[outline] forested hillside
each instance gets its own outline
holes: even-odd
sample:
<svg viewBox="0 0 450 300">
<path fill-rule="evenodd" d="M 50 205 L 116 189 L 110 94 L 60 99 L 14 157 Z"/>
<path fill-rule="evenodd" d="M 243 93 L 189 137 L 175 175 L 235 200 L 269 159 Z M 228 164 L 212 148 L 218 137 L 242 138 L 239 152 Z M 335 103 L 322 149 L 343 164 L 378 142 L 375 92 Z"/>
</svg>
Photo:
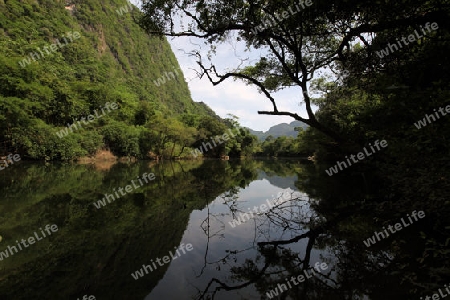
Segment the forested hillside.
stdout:
<svg viewBox="0 0 450 300">
<path fill-rule="evenodd" d="M 295 139 L 298 135 L 298 132 L 299 128 L 305 129 L 309 127 L 309 126 L 299 121 L 294 121 L 288 124 L 286 123 L 277 124 L 269 128 L 269 130 L 265 132 L 261 131 L 255 131 L 250 129 L 250 133 L 256 136 L 257 136 L 260 141 L 264 141 L 267 137 L 272 136 L 273 138 L 277 138 L 283 136 L 294 137 Z"/>
<path fill-rule="evenodd" d="M 112 0 L 98 1 L 13 0 L 0 2 L 0 49 L 3 54 L 0 58 L 0 143 L 0 154 L 19 153 L 26 159 L 69 160 L 83 156 L 92 155 L 100 149 L 107 149 L 119 156 L 130 155 L 145 158 L 150 153 L 156 156 L 183 156 L 190 145 L 212 135 L 223 134 L 227 126 L 203 103 L 193 102 L 182 72 L 174 55 L 165 38 L 149 37 L 133 20 L 140 11 L 125 1 Z M 216 124 L 216 132 L 212 128 L 206 128 L 201 124 Z"/>
</svg>

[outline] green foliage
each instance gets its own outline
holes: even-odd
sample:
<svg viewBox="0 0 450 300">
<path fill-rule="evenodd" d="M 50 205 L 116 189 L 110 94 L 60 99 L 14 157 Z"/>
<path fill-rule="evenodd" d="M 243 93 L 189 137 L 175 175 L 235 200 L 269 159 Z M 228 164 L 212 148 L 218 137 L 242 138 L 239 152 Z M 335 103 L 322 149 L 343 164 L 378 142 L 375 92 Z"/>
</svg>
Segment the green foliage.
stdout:
<svg viewBox="0 0 450 300">
<path fill-rule="evenodd" d="M 104 140 L 106 147 L 110 149 L 114 154 L 121 156 L 137 156 L 140 154 L 139 147 L 139 137 L 140 133 L 138 128 L 132 126 L 128 126 L 124 123 L 115 121 L 111 121 L 110 123 L 104 126 L 101 130 Z"/>
<path fill-rule="evenodd" d="M 166 39 L 154 38 L 147 36 L 132 18 L 140 12 L 135 8 L 129 13 L 120 15 L 115 11 L 125 5 L 124 1 L 112 0 L 100 2 L 92 1 L 75 2 L 68 4 L 48 0 L 40 1 L 38 5 L 31 0 L 22 1 L 12 0 L 0 3 L 0 49 L 3 54 L 0 59 L 0 139 L 2 146 L 0 153 L 17 152 L 29 159 L 71 160 L 81 156 L 94 154 L 98 149 L 109 148 L 117 155 L 133 155 L 143 157 L 150 146 L 140 147 L 149 142 L 142 140 L 146 128 L 155 125 L 154 116 L 158 114 L 167 116 L 170 120 L 175 120 L 179 114 L 217 117 L 204 103 L 192 102 L 189 90 L 181 72 L 175 80 L 169 80 L 163 85 L 157 86 L 153 82 L 175 67 L 180 68 Z M 108 114 L 61 139 L 55 133 L 70 124 L 97 111 L 99 115 L 106 102 L 118 103 L 119 109 Z M 67 36 L 67 32 L 80 32 L 80 38 L 74 40 L 51 54 L 44 53 L 40 58 L 23 67 L 19 64 L 33 52 L 38 53 L 38 47 L 44 52 L 43 47 L 48 46 Z M 192 129 L 193 125 L 179 123 L 172 129 L 179 134 L 170 136 L 171 142 L 178 144 L 173 150 L 189 145 L 196 134 Z M 67 9 L 73 3 L 73 9 Z"/>
<path fill-rule="evenodd" d="M 31 126 L 28 128 L 13 128 L 10 134 L 10 138 L 12 142 L 12 146 L 20 153 L 26 153 L 26 158 L 52 160 L 71 160 L 75 158 L 89 154 L 86 149 L 93 151 L 92 149 L 99 140 L 95 141 L 94 137 L 91 135 L 85 138 L 87 143 L 86 148 L 83 148 L 81 144 L 82 136 L 77 134 L 70 134 L 62 139 L 55 135 L 53 128 L 40 120 L 33 120 Z"/>
<path fill-rule="evenodd" d="M 298 147 L 296 139 L 292 137 L 282 136 L 275 139 L 270 135 L 265 141 L 261 143 L 261 152 L 257 154 L 259 155 L 275 157 L 282 157 L 299 156 L 297 149 Z"/>
<path fill-rule="evenodd" d="M 344 155 L 359 152 L 362 148 L 375 140 L 385 139 L 388 143 L 388 147 L 374 157 L 368 158 L 352 167 L 351 172 L 358 172 L 364 175 L 369 166 L 372 173 L 379 173 L 387 183 L 386 194 L 392 195 L 388 201 L 372 204 L 379 209 L 381 218 L 388 214 L 383 207 L 388 202 L 392 210 L 403 214 L 410 213 L 411 208 L 424 210 L 432 221 L 424 229 L 422 235 L 424 246 L 422 257 L 416 262 L 404 259 L 400 267 L 410 273 L 403 278 L 422 290 L 425 286 L 430 292 L 437 287 L 436 282 L 445 282 L 449 270 L 447 246 L 450 226 L 448 220 L 450 209 L 448 200 L 450 188 L 449 174 L 450 162 L 449 158 L 450 152 L 450 115 L 443 116 L 438 110 L 449 106 L 450 92 L 448 83 L 450 79 L 450 62 L 447 54 L 450 50 L 448 26 L 440 26 L 439 31 L 383 58 L 378 57 L 369 49 L 356 47 L 344 63 L 349 75 L 339 83 L 317 82 L 318 86 L 326 87 L 323 97 L 317 100 L 319 107 L 318 120 L 327 127 L 335 128 L 350 142 L 344 147 L 337 148 L 331 144 L 329 139 L 319 136 L 315 130 L 311 129 L 317 145 L 320 158 L 336 159 L 343 160 Z M 374 45 L 377 49 L 386 47 L 387 43 L 414 31 L 416 27 L 410 24 L 388 30 L 384 30 L 375 36 Z M 415 125 L 420 120 L 425 120 L 427 125 L 418 130 Z M 440 13 L 448 18 L 449 11 L 444 9 Z M 424 115 L 429 115 L 430 123 Z M 417 276 L 419 267 L 421 276 Z"/>
</svg>

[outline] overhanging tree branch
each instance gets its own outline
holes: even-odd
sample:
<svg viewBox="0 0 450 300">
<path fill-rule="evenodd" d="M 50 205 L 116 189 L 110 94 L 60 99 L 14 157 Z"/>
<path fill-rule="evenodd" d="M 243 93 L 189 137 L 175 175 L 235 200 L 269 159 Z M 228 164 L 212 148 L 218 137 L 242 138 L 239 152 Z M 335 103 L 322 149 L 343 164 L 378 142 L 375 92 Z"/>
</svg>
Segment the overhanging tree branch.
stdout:
<svg viewBox="0 0 450 300">
<path fill-rule="evenodd" d="M 398 29 L 429 21 L 437 21 L 447 23 L 446 16 L 435 12 L 430 2 L 405 6 L 400 3 L 390 2 L 380 6 L 368 0 L 355 3 L 339 2 L 332 5 L 325 1 L 315 1 L 313 6 L 295 12 L 286 17 L 280 18 L 280 12 L 285 12 L 288 5 L 296 2 L 276 0 L 267 1 L 245 0 L 234 1 L 146 0 L 143 5 L 144 15 L 139 24 L 152 34 L 175 37 L 185 36 L 201 38 L 213 46 L 222 43 L 233 33 L 239 40 L 243 40 L 249 49 L 266 48 L 270 61 L 264 66 L 261 61 L 242 70 L 238 67 L 235 71 L 220 75 L 214 66 L 207 68 L 199 59 L 198 63 L 201 69 L 200 77 L 205 75 L 214 86 L 229 78 L 241 79 L 257 87 L 271 102 L 273 107 L 272 111 L 259 111 L 260 114 L 289 116 L 301 121 L 321 131 L 334 139 L 338 138 L 337 129 L 327 128 L 318 122 L 311 106 L 311 99 L 308 93 L 308 82 L 319 69 L 334 68 L 333 62 L 346 60 L 345 51 L 351 52 L 353 39 L 358 36 L 368 49 L 371 45 L 363 36 L 368 33 L 375 33 L 390 29 Z M 301 88 L 308 118 L 300 117 L 296 112 L 279 112 L 272 93 L 280 89 L 295 86 Z M 174 26 L 174 17 L 179 13 L 187 17 L 187 29 L 176 32 Z M 440 4 L 449 7 L 441 0 L 431 0 Z M 274 22 L 267 25 L 270 16 Z"/>
</svg>

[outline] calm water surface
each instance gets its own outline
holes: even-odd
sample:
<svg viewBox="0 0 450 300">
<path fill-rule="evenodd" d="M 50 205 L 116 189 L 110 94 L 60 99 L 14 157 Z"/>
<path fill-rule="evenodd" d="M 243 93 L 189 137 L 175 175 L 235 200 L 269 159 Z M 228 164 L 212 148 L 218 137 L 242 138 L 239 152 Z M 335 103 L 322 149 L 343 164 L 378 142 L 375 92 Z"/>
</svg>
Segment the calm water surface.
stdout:
<svg viewBox="0 0 450 300">
<path fill-rule="evenodd" d="M 158 164 L 147 162 L 132 164 L 66 165 L 23 162 L 0 173 L 0 253 L 15 245 L 17 240 L 26 239 L 48 224 L 57 224 L 58 231 L 0 261 L 0 299 L 80 299 L 85 295 L 93 295 L 98 299 L 268 299 L 272 289 L 281 295 L 277 299 L 407 299 L 407 287 L 400 288 L 398 275 L 392 274 L 390 266 L 396 258 L 391 249 L 381 243 L 368 250 L 361 241 L 374 234 L 371 211 L 364 206 L 364 199 L 377 190 L 361 178 L 347 178 L 343 181 L 324 177 L 321 167 L 290 160 L 270 161 L 240 161 L 166 162 Z M 153 172 L 157 178 L 98 210 L 93 203 L 146 172 Z M 164 264 L 161 260 L 181 244 L 191 244 L 193 249 Z M 160 258 L 161 265 L 136 280 L 132 274 Z M 292 279 L 306 273 L 312 276 L 295 285 Z M 317 263 L 327 267 L 321 273 L 310 271 Z M 270 210 L 260 205 L 275 204 Z M 239 226 L 233 220 L 244 221 Z"/>
</svg>

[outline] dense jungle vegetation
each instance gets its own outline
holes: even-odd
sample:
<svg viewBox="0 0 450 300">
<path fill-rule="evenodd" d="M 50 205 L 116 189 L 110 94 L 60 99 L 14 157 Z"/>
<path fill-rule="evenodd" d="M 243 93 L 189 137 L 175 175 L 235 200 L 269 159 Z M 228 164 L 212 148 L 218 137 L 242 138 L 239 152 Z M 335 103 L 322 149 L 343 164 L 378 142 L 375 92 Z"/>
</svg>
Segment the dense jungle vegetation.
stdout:
<svg viewBox="0 0 450 300">
<path fill-rule="evenodd" d="M 139 11 L 135 9 L 121 15 L 115 11 L 126 5 L 125 1 L 110 0 L 105 3 L 94 1 L 15 1 L 0 2 L 0 49 L 3 54 L 0 59 L 0 153 L 20 153 L 23 159 L 54 160 L 72 160 L 80 157 L 93 155 L 100 149 L 111 150 L 116 156 L 154 157 L 190 157 L 190 147 L 197 147 L 215 135 L 222 135 L 230 128 L 234 128 L 238 136 L 204 155 L 215 157 L 222 155 L 247 156 L 255 139 L 249 135 L 248 130 L 240 128 L 233 116 L 228 120 L 221 120 L 205 103 L 193 101 L 181 71 L 174 72 L 180 67 L 166 39 L 147 36 L 134 20 Z M 96 113 L 102 116 L 61 138 L 56 134 L 83 118 Z M 81 37 L 48 54 L 43 50 L 58 41 L 63 44 L 69 33 L 78 32 Z M 118 103 L 118 109 L 102 115 L 101 110 L 108 103 Z M 20 63 L 25 59 L 30 59 L 30 53 L 36 53 L 31 62 L 23 67 Z M 161 78 L 166 78 L 164 85 L 154 82 Z"/>
</svg>

